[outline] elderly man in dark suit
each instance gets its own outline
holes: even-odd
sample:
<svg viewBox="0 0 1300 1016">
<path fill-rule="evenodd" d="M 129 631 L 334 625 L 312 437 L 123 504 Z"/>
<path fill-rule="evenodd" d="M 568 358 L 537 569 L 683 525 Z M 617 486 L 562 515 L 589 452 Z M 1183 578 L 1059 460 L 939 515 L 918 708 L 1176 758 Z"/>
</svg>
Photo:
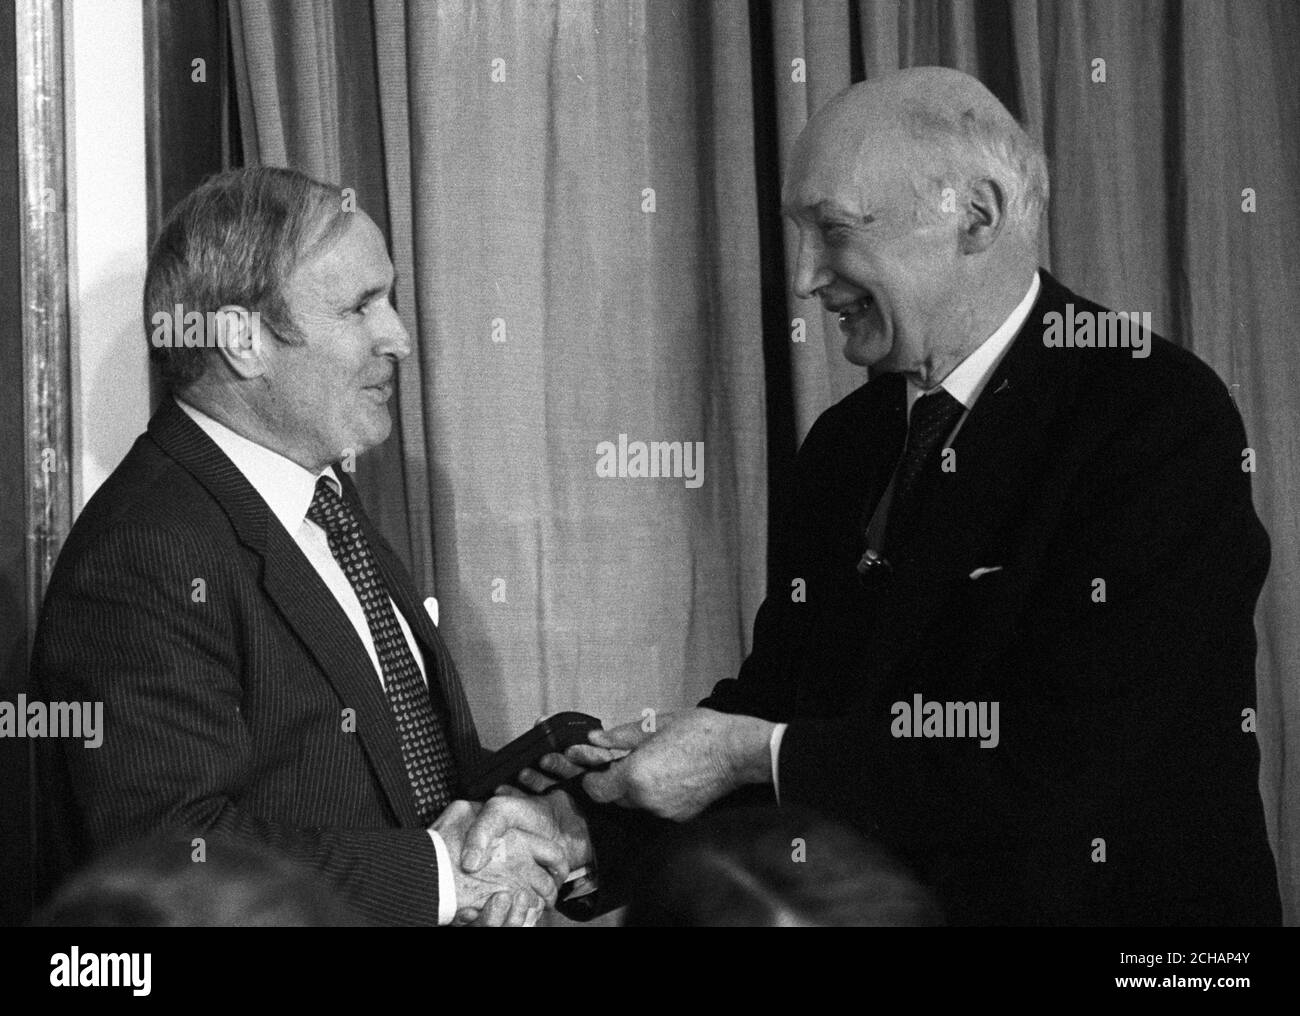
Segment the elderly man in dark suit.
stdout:
<svg viewBox="0 0 1300 1016">
<path fill-rule="evenodd" d="M 1253 609 L 1269 564 L 1268 539 L 1252 507 L 1244 430 L 1222 382 L 1195 356 L 1075 295 L 1038 267 L 1039 225 L 1049 187 L 1043 155 L 984 86 L 959 72 L 928 67 L 899 73 L 848 89 L 813 117 L 794 150 L 784 197 L 799 240 L 795 290 L 838 315 L 848 360 L 872 368 L 872 380 L 821 415 L 800 449 L 775 581 L 756 621 L 753 651 L 736 679 L 721 682 L 699 708 L 591 735 L 594 746 L 571 749 L 570 762 L 613 765 L 583 778 L 590 795 L 682 821 L 749 784 L 855 825 L 898 853 L 936 888 L 954 924 L 1274 924 L 1280 920 L 1279 896 L 1257 785 Z M 608 886 L 638 837 L 606 822 L 593 824 L 597 863 Z M 552 773 L 575 773 L 552 757 Z"/>
<path fill-rule="evenodd" d="M 487 862 L 471 877 L 458 867 L 464 836 L 480 807 L 454 799 L 480 758 L 480 742 L 455 667 L 405 568 L 364 514 L 348 472 L 350 462 L 388 436 L 395 370 L 412 345 L 389 300 L 394 274 L 380 229 L 335 189 L 290 170 L 262 168 L 224 173 L 190 195 L 173 211 L 151 253 L 144 302 L 152 353 L 172 391 L 123 462 L 89 502 L 64 546 L 43 606 L 33 657 L 34 682 L 53 700 L 103 701 L 106 732 L 98 749 L 70 741 L 42 743 L 40 765 L 47 834 L 40 850 L 51 881 L 107 849 L 150 834 L 193 835 L 195 858 L 229 840 L 268 847 L 318 873 L 366 919 L 387 924 L 485 923 L 529 924 L 570 871 L 561 842 L 517 830 L 494 842 Z"/>
</svg>

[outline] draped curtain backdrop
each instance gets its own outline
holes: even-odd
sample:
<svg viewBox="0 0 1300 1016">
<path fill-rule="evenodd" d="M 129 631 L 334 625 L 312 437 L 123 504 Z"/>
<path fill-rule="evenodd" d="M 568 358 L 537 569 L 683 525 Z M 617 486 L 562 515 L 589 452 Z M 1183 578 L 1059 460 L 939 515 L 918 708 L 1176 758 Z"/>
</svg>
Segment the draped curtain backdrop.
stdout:
<svg viewBox="0 0 1300 1016">
<path fill-rule="evenodd" d="M 395 438 L 358 464 L 371 512 L 441 603 L 442 629 L 456 655 L 486 744 L 503 744 L 542 714 L 575 707 L 615 721 L 691 702 L 742 662 L 765 583 L 768 518 L 788 506 L 774 495 L 799 441 L 822 410 L 866 379 L 842 358 L 836 323 L 788 291 L 794 248 L 779 216 L 780 170 L 805 120 L 844 85 L 899 67 L 939 63 L 978 75 L 1046 146 L 1054 189 L 1041 256 L 1065 283 L 1116 309 L 1151 310 L 1156 329 L 1205 358 L 1232 389 L 1256 455 L 1255 501 L 1273 540 L 1273 564 L 1258 611 L 1261 789 L 1278 858 L 1288 923 L 1300 924 L 1300 476 L 1300 361 L 1290 329 L 1300 315 L 1292 252 L 1300 223 L 1293 182 L 1300 177 L 1300 76 L 1294 56 L 1300 10 L 1288 2 L 1040 2 L 1032 0 L 719 0 L 715 1 L 231 0 L 236 70 L 247 161 L 292 166 L 349 188 L 389 236 L 399 277 L 397 304 L 418 346 L 401 371 Z M 598 478 L 596 445 L 626 440 L 704 442 L 704 481 Z M 806 341 L 791 341 L 795 319 L 804 321 Z"/>
</svg>

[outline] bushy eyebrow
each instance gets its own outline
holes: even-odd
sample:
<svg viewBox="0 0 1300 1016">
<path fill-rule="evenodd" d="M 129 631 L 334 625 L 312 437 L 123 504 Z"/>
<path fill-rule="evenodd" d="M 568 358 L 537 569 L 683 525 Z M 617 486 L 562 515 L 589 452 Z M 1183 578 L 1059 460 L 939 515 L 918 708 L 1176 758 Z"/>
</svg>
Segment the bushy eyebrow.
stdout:
<svg viewBox="0 0 1300 1016">
<path fill-rule="evenodd" d="M 807 209 L 795 206 L 789 201 L 782 203 L 782 214 L 791 218 L 798 218 L 807 211 L 811 211 L 815 218 L 820 220 L 831 219 L 839 219 L 848 220 L 861 225 L 867 225 L 876 221 L 877 215 L 873 213 L 861 214 L 852 213 L 836 202 L 824 199 Z"/>
</svg>

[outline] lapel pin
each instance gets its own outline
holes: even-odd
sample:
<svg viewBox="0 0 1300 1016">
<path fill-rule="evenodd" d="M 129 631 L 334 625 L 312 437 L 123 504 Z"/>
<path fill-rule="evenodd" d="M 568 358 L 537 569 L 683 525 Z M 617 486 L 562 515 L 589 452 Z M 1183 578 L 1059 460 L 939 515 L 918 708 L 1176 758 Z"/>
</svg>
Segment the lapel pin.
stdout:
<svg viewBox="0 0 1300 1016">
<path fill-rule="evenodd" d="M 866 549 L 856 566 L 860 583 L 866 588 L 871 584 L 880 580 L 892 572 L 890 562 L 874 549 Z"/>
</svg>

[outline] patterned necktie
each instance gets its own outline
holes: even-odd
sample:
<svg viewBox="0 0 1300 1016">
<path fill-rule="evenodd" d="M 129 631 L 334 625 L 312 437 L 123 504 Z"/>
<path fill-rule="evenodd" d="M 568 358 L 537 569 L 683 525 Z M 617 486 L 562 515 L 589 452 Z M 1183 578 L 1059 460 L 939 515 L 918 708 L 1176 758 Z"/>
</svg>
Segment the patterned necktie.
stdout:
<svg viewBox="0 0 1300 1016">
<path fill-rule="evenodd" d="M 884 547 L 887 551 L 900 545 L 918 513 L 923 474 L 934 459 L 935 453 L 965 410 L 963 405 L 942 388 L 918 398 L 913 405 L 903 454 L 896 474 L 893 495 L 886 522 Z"/>
<path fill-rule="evenodd" d="M 332 553 L 353 588 L 363 608 L 380 663 L 386 692 L 397 724 L 406 769 L 413 789 L 420 822 L 428 827 L 451 801 L 455 774 L 455 764 L 441 720 L 433 706 L 431 696 L 398 621 L 372 551 L 367 542 L 355 514 L 323 475 L 317 482 L 315 493 L 306 517 L 324 529 Z"/>
</svg>

